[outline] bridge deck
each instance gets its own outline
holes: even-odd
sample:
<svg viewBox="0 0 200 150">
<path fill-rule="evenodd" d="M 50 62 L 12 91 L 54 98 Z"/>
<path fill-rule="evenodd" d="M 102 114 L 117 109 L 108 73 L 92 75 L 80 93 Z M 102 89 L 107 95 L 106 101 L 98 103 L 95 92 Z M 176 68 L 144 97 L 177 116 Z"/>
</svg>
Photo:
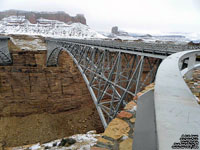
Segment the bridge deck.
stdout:
<svg viewBox="0 0 200 150">
<path fill-rule="evenodd" d="M 158 58 L 163 59 L 172 54 L 178 52 L 186 50 L 197 49 L 199 49 L 200 47 L 200 46 L 192 46 L 185 44 L 179 44 L 159 43 L 154 43 L 134 42 L 121 42 L 109 40 L 90 40 L 72 39 L 53 39 L 51 38 L 46 40 L 51 40 L 56 42 L 73 43 L 87 46 L 91 46 L 95 48 L 98 48 L 102 50 L 116 51 L 120 51 L 126 53 L 135 54 L 150 57 Z"/>
</svg>

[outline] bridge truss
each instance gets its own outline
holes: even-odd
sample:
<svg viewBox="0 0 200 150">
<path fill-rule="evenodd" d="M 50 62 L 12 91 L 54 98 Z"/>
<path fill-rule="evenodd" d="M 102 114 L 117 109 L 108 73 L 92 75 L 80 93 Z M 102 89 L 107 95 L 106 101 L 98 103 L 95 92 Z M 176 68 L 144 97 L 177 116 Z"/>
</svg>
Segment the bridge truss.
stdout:
<svg viewBox="0 0 200 150">
<path fill-rule="evenodd" d="M 161 61 L 165 56 L 134 52 L 135 51 L 126 51 L 107 48 L 103 47 L 93 46 L 86 44 L 82 44 L 73 42 L 69 42 L 60 40 L 47 40 L 48 53 L 47 54 L 47 66 L 56 66 L 58 62 L 59 53 L 64 50 L 71 56 L 78 68 L 82 75 L 91 94 L 93 100 L 98 112 L 104 127 L 114 118 L 115 118 L 119 111 L 121 109 L 131 100 L 133 100 L 133 97 L 147 85 L 153 82 L 155 78 L 156 72 Z"/>
</svg>

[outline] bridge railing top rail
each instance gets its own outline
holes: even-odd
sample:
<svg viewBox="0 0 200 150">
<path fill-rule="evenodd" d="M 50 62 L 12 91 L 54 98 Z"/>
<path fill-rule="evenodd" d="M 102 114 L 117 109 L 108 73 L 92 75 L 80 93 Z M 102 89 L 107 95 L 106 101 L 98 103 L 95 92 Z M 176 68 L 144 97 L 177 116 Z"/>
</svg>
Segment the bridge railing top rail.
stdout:
<svg viewBox="0 0 200 150">
<path fill-rule="evenodd" d="M 189 134 L 200 135 L 200 130 L 199 126 L 200 122 L 200 108 L 196 100 L 196 97 L 194 96 L 185 82 L 183 78 L 183 75 L 191 72 L 191 70 L 200 66 L 198 61 L 200 54 L 200 50 L 195 50 L 191 51 L 186 51 L 173 54 L 165 59 L 161 64 L 159 68 L 156 76 L 155 87 L 155 108 L 157 131 L 158 137 L 159 149 L 166 150 L 172 149 L 173 142 L 180 142 L 181 135 L 185 134 Z M 191 77 L 191 74 L 188 75 Z"/>
<path fill-rule="evenodd" d="M 112 48 L 125 49 L 129 50 L 142 49 L 148 50 L 161 51 L 167 51 L 171 54 L 176 52 L 191 49 L 196 49 L 200 47 L 192 47 L 186 44 L 178 44 L 160 43 L 154 43 L 136 42 L 124 41 L 108 40 L 102 40 L 80 39 L 57 39 L 57 41 L 75 42 L 76 43 L 92 45 L 97 46 Z"/>
</svg>

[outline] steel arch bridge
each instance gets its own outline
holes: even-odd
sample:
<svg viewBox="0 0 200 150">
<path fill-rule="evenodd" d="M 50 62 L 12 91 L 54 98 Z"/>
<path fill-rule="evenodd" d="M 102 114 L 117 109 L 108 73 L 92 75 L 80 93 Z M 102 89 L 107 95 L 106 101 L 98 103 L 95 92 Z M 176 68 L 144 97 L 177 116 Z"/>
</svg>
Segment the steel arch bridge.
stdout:
<svg viewBox="0 0 200 150">
<path fill-rule="evenodd" d="M 169 55 L 178 51 L 182 51 L 185 49 L 194 49 L 194 47 L 189 47 L 185 45 L 179 46 L 175 45 L 153 44 L 140 44 L 124 42 L 92 40 L 64 39 L 46 39 L 48 52 L 47 53 L 47 66 L 58 66 L 58 58 L 61 51 L 64 50 L 70 55 L 77 66 L 83 77 L 89 90 L 102 122 L 103 126 L 106 127 L 107 125 L 129 101 L 133 99 L 133 97 L 147 85 L 154 82 L 155 76 L 158 68 L 162 60 Z"/>
</svg>

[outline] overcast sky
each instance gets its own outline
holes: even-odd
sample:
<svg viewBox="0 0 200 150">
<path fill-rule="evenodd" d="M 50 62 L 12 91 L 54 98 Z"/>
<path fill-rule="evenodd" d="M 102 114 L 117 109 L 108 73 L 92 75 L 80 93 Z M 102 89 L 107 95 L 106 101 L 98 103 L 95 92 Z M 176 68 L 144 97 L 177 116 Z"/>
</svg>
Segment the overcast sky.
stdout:
<svg viewBox="0 0 200 150">
<path fill-rule="evenodd" d="M 146 32 L 150 33 L 171 32 L 200 32 L 200 0 L 0 0 L 0 10 L 17 9 L 23 10 L 40 11 L 64 11 L 71 15 L 75 15 L 79 13 L 84 14 L 87 20 L 87 24 L 93 29 L 100 31 L 110 31 L 112 26 L 118 26 L 120 29 L 131 32 Z"/>
</svg>

